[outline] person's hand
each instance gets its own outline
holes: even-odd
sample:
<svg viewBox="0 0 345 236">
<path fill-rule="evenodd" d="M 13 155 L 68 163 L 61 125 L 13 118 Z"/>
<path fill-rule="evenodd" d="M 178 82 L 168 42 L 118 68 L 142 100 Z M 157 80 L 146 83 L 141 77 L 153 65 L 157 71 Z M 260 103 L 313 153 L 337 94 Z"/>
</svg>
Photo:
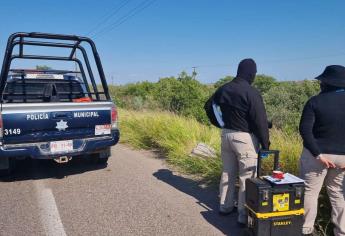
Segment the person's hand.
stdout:
<svg viewBox="0 0 345 236">
<path fill-rule="evenodd" d="M 331 161 L 326 158 L 321 154 L 317 156 L 316 159 L 317 159 L 323 164 L 327 167 L 325 168 L 336 168 L 335 164 Z M 345 166 L 344 167 L 345 169 Z"/>
</svg>

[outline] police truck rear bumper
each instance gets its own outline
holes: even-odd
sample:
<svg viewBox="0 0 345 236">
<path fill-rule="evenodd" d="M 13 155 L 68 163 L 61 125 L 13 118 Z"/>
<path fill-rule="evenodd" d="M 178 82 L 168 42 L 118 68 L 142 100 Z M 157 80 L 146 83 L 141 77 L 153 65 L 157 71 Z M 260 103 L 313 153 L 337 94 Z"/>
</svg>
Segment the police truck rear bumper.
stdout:
<svg viewBox="0 0 345 236">
<path fill-rule="evenodd" d="M 97 137 L 82 139 L 74 139 L 73 142 L 75 147 L 72 151 L 56 153 L 53 153 L 48 150 L 50 150 L 49 146 L 50 142 L 31 143 L 25 144 L 16 144 L 6 145 L 0 146 L 0 157 L 18 158 L 29 157 L 33 159 L 52 159 L 56 157 L 65 156 L 78 156 L 96 152 L 106 148 L 114 145 L 118 143 L 120 135 L 120 133 L 118 129 L 113 130 L 111 136 L 107 136 Z"/>
</svg>

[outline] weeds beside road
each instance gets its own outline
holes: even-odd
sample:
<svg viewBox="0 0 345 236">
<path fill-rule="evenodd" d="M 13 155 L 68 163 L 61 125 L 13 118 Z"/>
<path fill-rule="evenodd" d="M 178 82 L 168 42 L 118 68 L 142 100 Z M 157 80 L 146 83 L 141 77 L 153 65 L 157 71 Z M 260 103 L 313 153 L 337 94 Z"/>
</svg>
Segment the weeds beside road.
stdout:
<svg viewBox="0 0 345 236">
<path fill-rule="evenodd" d="M 165 154 L 168 162 L 174 165 L 183 171 L 193 174 L 201 174 L 207 181 L 216 182 L 219 180 L 221 170 L 220 149 L 220 129 L 204 125 L 191 118 L 182 117 L 170 112 L 134 111 L 130 111 L 121 109 L 119 112 L 120 116 L 120 126 L 122 135 L 121 140 L 138 148 L 149 149 L 157 149 Z M 296 174 L 298 173 L 298 161 L 302 146 L 302 142 L 300 138 L 297 134 L 287 134 L 277 129 L 271 129 L 271 149 L 277 149 L 281 151 L 281 166 L 284 171 Z M 203 142 L 216 150 L 218 158 L 205 158 L 191 157 L 190 154 L 192 150 L 199 142 Z M 264 162 L 264 168 L 269 169 L 270 159 Z"/>
</svg>

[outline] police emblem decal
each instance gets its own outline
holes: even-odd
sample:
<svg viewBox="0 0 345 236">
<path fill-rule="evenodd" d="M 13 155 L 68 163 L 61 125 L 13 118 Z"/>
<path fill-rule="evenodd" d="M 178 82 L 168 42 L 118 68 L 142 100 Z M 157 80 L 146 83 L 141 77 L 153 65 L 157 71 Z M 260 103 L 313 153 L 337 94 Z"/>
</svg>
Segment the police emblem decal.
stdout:
<svg viewBox="0 0 345 236">
<path fill-rule="evenodd" d="M 60 131 L 62 131 L 66 130 L 67 127 L 68 129 L 67 121 L 60 120 L 60 121 L 56 123 L 56 127 L 54 127 Z"/>
</svg>

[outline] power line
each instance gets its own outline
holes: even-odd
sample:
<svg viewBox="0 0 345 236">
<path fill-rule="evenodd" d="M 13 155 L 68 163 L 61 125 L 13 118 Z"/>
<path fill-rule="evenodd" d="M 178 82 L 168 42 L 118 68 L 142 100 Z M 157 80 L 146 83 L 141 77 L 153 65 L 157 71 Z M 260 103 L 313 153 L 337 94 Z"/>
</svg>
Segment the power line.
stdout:
<svg viewBox="0 0 345 236">
<path fill-rule="evenodd" d="M 95 34 L 94 37 L 99 37 L 99 35 L 103 36 L 104 35 L 117 27 L 118 27 L 144 10 L 153 4 L 156 0 L 147 0 L 143 2 L 142 2 L 139 4 L 134 8 L 128 12 L 123 16 L 119 18 L 112 24 Z"/>
<path fill-rule="evenodd" d="M 105 23 L 116 14 L 132 0 L 124 0 L 119 6 L 113 9 L 110 13 L 111 14 L 107 14 L 103 16 L 101 21 L 90 30 L 86 35 L 89 35 L 96 30 L 103 24 Z"/>
<path fill-rule="evenodd" d="M 102 30 L 95 35 L 93 36 L 96 37 L 107 31 L 109 32 L 115 28 L 119 26 L 131 18 L 138 14 L 153 3 L 156 0 L 144 0 L 146 1 L 142 2 L 139 4 L 134 8 L 128 12 L 123 16 L 119 18 L 112 24 Z"/>
</svg>

